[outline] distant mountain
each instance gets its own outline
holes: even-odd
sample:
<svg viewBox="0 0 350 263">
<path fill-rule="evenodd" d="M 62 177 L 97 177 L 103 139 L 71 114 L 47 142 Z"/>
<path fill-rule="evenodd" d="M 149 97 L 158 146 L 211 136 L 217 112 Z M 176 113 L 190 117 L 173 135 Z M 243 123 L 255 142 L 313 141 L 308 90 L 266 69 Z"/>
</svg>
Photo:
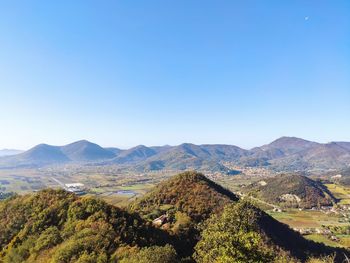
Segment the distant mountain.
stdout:
<svg viewBox="0 0 350 263">
<path fill-rule="evenodd" d="M 69 161 L 69 158 L 62 152 L 60 147 L 56 146 L 53 146 L 45 144 L 41 144 L 34 147 L 29 150 L 19 154 L 0 158 L 0 167 L 6 168 L 23 167 L 36 167 L 51 164 L 61 164 Z"/>
<path fill-rule="evenodd" d="M 209 144 L 198 145 L 187 143 L 176 146 L 155 146 L 149 147 L 141 145 L 125 150 L 114 148 L 103 148 L 98 145 L 84 140 L 63 146 L 49 146 L 39 145 L 26 152 L 10 156 L 0 157 L 0 168 L 19 167 L 27 166 L 36 167 L 47 165 L 53 165 L 65 163 L 75 163 L 99 165 L 114 165 L 123 167 L 123 169 L 141 172 L 167 170 L 177 171 L 188 170 L 197 170 L 207 172 L 216 172 L 232 174 L 237 173 L 226 167 L 226 163 L 243 166 L 256 167 L 262 166 L 277 171 L 295 171 L 322 172 L 326 170 L 342 170 L 350 167 L 350 142 L 333 142 L 325 144 L 318 143 L 294 137 L 282 137 L 268 144 L 248 150 L 243 149 L 233 145 Z"/>
<path fill-rule="evenodd" d="M 243 157 L 238 160 L 238 164 L 245 166 L 264 166 L 279 171 L 321 171 L 335 169 L 343 169 L 350 166 L 350 143 L 344 142 L 334 142 L 323 144 L 309 141 L 294 137 L 282 137 L 269 144 L 259 147 L 254 148 L 250 150 L 248 155 Z"/>
<path fill-rule="evenodd" d="M 106 149 L 105 149 L 98 145 L 85 140 L 82 140 L 60 147 L 61 151 L 68 157 L 70 161 L 78 161 L 76 162 L 84 161 L 82 162 L 91 161 L 96 161 L 100 160 L 109 159 L 115 157 L 115 153 Z"/>
<path fill-rule="evenodd" d="M 333 181 L 340 184 L 345 186 L 348 187 L 350 186 L 350 167 L 342 170 L 334 171 L 328 174 L 328 177 L 330 177 L 332 181 Z"/>
<path fill-rule="evenodd" d="M 188 143 L 185 143 L 178 146 L 172 147 L 165 151 L 163 151 L 147 159 L 139 165 L 137 166 L 139 170 L 160 170 L 164 169 L 171 170 L 197 170 L 228 173 L 233 172 L 221 163 L 225 161 L 234 161 L 247 154 L 247 151 L 235 146 L 225 145 L 196 145 Z"/>
<path fill-rule="evenodd" d="M 331 206 L 337 201 L 322 183 L 315 181 L 310 178 L 296 174 L 283 174 L 254 183 L 244 188 L 243 191 L 249 194 L 265 201 L 269 203 L 278 205 L 284 207 L 292 207 L 309 208 L 323 206 Z"/>
<path fill-rule="evenodd" d="M 47 165 L 53 165 L 69 163 L 74 162 L 95 162 L 106 159 L 115 157 L 114 153 L 103 148 L 96 144 L 84 140 L 63 146 L 54 146 L 45 144 L 41 144 L 34 147 L 22 153 L 15 155 L 7 156 L 0 158 L 0 167 L 3 168 L 30 167 L 39 167 Z"/>
<path fill-rule="evenodd" d="M 29 150 L 25 152 L 13 157 L 18 157 L 23 160 L 33 161 L 42 163 L 59 162 L 64 162 L 69 160 L 69 158 L 63 153 L 61 148 L 57 146 L 53 146 L 45 144 L 40 144 Z"/>
<path fill-rule="evenodd" d="M 271 160 L 271 166 L 279 170 L 319 170 L 338 169 L 342 169 L 350 166 L 350 150 L 336 143 L 332 143 L 322 144 L 317 144 L 296 153 L 284 156 L 284 157 Z"/>
<path fill-rule="evenodd" d="M 140 161 L 142 161 L 158 153 L 157 152 L 156 150 L 149 147 L 147 147 L 143 145 L 140 145 L 133 148 L 120 152 L 116 158 L 111 161 L 111 163 L 117 164 L 134 163 Z"/>
<path fill-rule="evenodd" d="M 282 137 L 278 139 L 270 143 L 270 144 L 259 147 L 257 148 L 263 151 L 267 151 L 276 150 L 280 151 L 283 155 L 287 155 L 297 153 L 311 148 L 320 145 L 317 143 L 298 138 L 294 137 Z"/>
<path fill-rule="evenodd" d="M 116 156 L 121 152 L 124 151 L 120 149 L 115 147 L 108 147 L 104 148 L 104 149 L 110 152 L 114 153 L 115 157 Z"/>
<path fill-rule="evenodd" d="M 22 150 L 10 149 L 3 149 L 1 150 L 0 151 L 0 157 L 5 156 L 7 156 L 19 154 L 23 152 Z"/>
<path fill-rule="evenodd" d="M 350 142 L 333 142 L 336 144 L 348 150 L 350 150 Z"/>
<path fill-rule="evenodd" d="M 249 166 L 267 166 L 271 164 L 271 160 L 282 158 L 308 149 L 314 147 L 315 147 L 319 144 L 317 143 L 298 138 L 294 137 L 282 137 L 269 144 L 254 148 L 251 150 L 249 155 L 241 159 L 240 162 L 241 164 Z"/>
</svg>

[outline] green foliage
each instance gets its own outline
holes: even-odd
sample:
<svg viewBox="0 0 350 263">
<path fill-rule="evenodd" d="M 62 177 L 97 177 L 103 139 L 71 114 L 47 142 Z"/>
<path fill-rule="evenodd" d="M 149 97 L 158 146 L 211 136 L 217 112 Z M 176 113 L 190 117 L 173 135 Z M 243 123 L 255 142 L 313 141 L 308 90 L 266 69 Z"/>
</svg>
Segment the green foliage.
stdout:
<svg viewBox="0 0 350 263">
<path fill-rule="evenodd" d="M 168 245 L 162 247 L 158 246 L 154 246 L 141 249 L 141 250 L 136 253 L 123 258 L 118 262 L 123 263 L 151 263 L 149 262 L 156 263 L 174 263 L 179 262 L 177 258 L 177 255 L 175 250 L 172 246 Z"/>
<path fill-rule="evenodd" d="M 218 212 L 227 204 L 238 199 L 234 194 L 211 181 L 202 174 L 195 172 L 184 172 L 159 185 L 152 191 L 148 194 L 130 205 L 130 209 L 134 211 L 138 211 L 145 216 L 152 214 L 161 206 L 168 205 L 175 208 L 175 210 L 186 214 L 196 223 L 201 222 L 209 217 L 213 213 Z"/>
<path fill-rule="evenodd" d="M 36 241 L 34 246 L 33 251 L 38 252 L 44 249 L 47 249 L 55 246 L 63 241 L 61 237 L 59 229 L 55 226 L 51 226 L 42 232 L 42 233 Z"/>
<path fill-rule="evenodd" d="M 19 196 L 0 202 L 0 262 L 22 262 L 26 260 L 34 261 L 38 259 L 43 260 L 44 256 L 50 257 L 43 262 L 108 262 L 112 253 L 120 246 L 128 245 L 141 247 L 152 245 L 162 245 L 167 242 L 172 242 L 173 238 L 163 231 L 153 227 L 135 214 L 131 214 L 124 210 L 107 204 L 103 201 L 91 198 L 79 198 L 74 195 L 61 190 L 44 190 L 34 195 Z"/>
<path fill-rule="evenodd" d="M 30 255 L 30 251 L 35 241 L 35 239 L 34 237 L 30 237 L 22 243 L 15 247 L 12 247 L 12 249 L 9 249 L 9 251 L 5 256 L 3 259 L 4 263 L 9 263 L 22 262 L 26 260 Z M 0 259 L 1 261 L 1 257 Z"/>
<path fill-rule="evenodd" d="M 327 256 L 318 258 L 313 257 L 307 260 L 307 263 L 334 263 L 335 261 L 335 255 L 329 255 L 331 256 Z"/>
<path fill-rule="evenodd" d="M 202 234 L 202 238 L 198 243 L 195 248 L 196 251 L 195 258 L 199 263 L 205 263 L 220 262 L 224 263 L 239 262 L 243 263 L 250 262 L 272 262 L 273 258 L 273 251 L 264 242 L 262 235 L 258 231 L 258 227 L 256 222 L 259 212 L 259 210 L 251 204 L 245 201 L 238 202 L 240 203 L 228 205 L 220 216 L 216 215 L 212 216 L 209 221 L 207 227 Z"/>
<path fill-rule="evenodd" d="M 173 226 L 172 230 L 175 234 L 179 235 L 182 233 L 187 232 L 190 227 L 192 226 L 192 222 L 190 217 L 186 214 L 179 211 L 178 210 L 175 214 L 175 222 Z"/>
</svg>

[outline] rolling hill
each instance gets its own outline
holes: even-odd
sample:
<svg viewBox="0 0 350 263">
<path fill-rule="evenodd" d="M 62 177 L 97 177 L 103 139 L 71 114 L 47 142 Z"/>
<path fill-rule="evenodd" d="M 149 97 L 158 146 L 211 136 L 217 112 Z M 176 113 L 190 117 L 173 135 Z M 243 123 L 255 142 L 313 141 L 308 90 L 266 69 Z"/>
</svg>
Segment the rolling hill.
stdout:
<svg viewBox="0 0 350 263">
<path fill-rule="evenodd" d="M 337 201 L 329 191 L 321 183 L 304 176 L 296 174 L 283 174 L 254 183 L 244 188 L 243 191 L 248 194 L 254 196 L 267 202 L 273 204 L 284 207 L 293 207 L 308 208 L 333 205 Z"/>
<path fill-rule="evenodd" d="M 231 192 L 210 180 L 201 173 L 193 172 L 184 172 L 184 173 L 177 175 L 166 181 L 161 183 L 150 192 L 130 205 L 132 211 L 138 211 L 141 215 L 149 217 L 155 217 L 161 215 L 153 212 L 156 210 L 163 207 L 167 210 L 175 209 L 175 210 L 186 213 L 193 220 L 198 223 L 208 218 L 210 214 L 218 212 L 231 201 L 237 201 L 238 197 Z"/>
<path fill-rule="evenodd" d="M 17 155 L 8 156 L 0 158 L 0 166 L 5 168 L 10 167 L 8 168 L 17 167 L 29 167 L 42 166 L 50 164 L 61 164 L 69 161 L 69 159 L 61 150 L 59 146 L 53 146 L 45 144 L 41 144 L 34 147 L 29 150 Z"/>
<path fill-rule="evenodd" d="M 323 144 L 292 137 L 282 137 L 269 144 L 247 150 L 232 145 L 214 144 L 208 144 L 198 145 L 187 143 L 176 146 L 157 146 L 149 147 L 141 145 L 125 150 L 114 148 L 103 148 L 96 144 L 83 140 L 63 146 L 53 146 L 42 144 L 20 154 L 0 157 L 0 168 L 31 167 L 40 167 L 46 165 L 53 165 L 71 163 L 100 165 L 114 165 L 121 166 L 125 169 L 139 172 L 168 170 L 177 171 L 192 169 L 207 172 L 218 172 L 230 174 L 236 173 L 224 165 L 226 162 L 236 165 L 255 167 L 262 166 L 277 171 L 303 171 L 318 172 L 328 170 L 342 170 L 350 167 L 350 142 L 334 142 Z"/>
<path fill-rule="evenodd" d="M 22 153 L 16 155 L 8 156 L 0 158 L 0 167 L 4 168 L 29 167 L 39 167 L 47 165 L 53 165 L 69 163 L 74 162 L 95 162 L 103 160 L 107 158 L 111 158 L 116 157 L 114 153 L 103 148 L 96 144 L 83 140 L 63 146 L 54 146 L 45 144 L 41 144 L 34 147 Z"/>
<path fill-rule="evenodd" d="M 263 151 L 271 151 L 275 149 L 276 150 L 280 151 L 284 156 L 300 152 L 311 148 L 320 145 L 317 143 L 298 138 L 294 137 L 282 137 L 266 145 L 257 148 Z"/>
<path fill-rule="evenodd" d="M 62 153 L 66 155 L 70 161 L 82 162 L 93 161 L 108 159 L 115 157 L 115 152 L 105 149 L 98 145 L 85 140 L 82 140 L 60 147 Z"/>
<path fill-rule="evenodd" d="M 332 143 L 314 145 L 314 146 L 284 157 L 272 160 L 271 161 L 271 166 L 276 169 L 281 171 L 284 170 L 319 170 L 338 169 L 342 169 L 350 166 L 350 150 L 336 143 L 332 142 Z"/>
<path fill-rule="evenodd" d="M 225 145 L 197 145 L 186 143 L 177 146 L 171 147 L 149 158 L 137 165 L 138 170 L 195 170 L 215 172 L 230 173 L 235 172 L 222 164 L 223 161 L 233 161 L 238 159 L 245 154 L 247 151 L 235 146 Z"/>
<path fill-rule="evenodd" d="M 335 169 L 343 169 L 350 166 L 350 150 L 349 143 L 343 142 L 334 142 L 323 144 L 309 141 L 293 137 L 282 137 L 267 145 L 254 148 L 250 151 L 248 155 L 241 158 L 238 162 L 239 164 L 249 166 L 264 166 L 277 171 L 319 171 Z"/>
<path fill-rule="evenodd" d="M 319 144 L 317 143 L 298 138 L 294 137 L 282 137 L 274 141 L 269 144 L 254 148 L 251 150 L 249 155 L 241 159 L 240 163 L 250 166 L 269 166 L 273 160 L 277 160 L 303 151 L 317 146 Z"/>
<path fill-rule="evenodd" d="M 111 163 L 120 164 L 129 164 L 137 162 L 142 161 L 158 153 L 157 152 L 156 150 L 149 147 L 147 147 L 143 145 L 140 145 L 124 151 L 121 151 L 115 159 L 111 160 Z"/>
</svg>

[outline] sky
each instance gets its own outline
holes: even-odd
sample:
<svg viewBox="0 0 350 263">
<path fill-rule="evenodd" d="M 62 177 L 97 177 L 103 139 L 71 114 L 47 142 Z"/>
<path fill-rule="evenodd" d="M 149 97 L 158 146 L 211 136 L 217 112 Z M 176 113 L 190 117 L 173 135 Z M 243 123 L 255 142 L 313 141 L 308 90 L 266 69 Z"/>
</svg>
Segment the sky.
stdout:
<svg viewBox="0 0 350 263">
<path fill-rule="evenodd" d="M 339 141 L 350 141 L 350 1 L 346 0 L 283 0 L 256 1 L 249 0 L 223 1 L 190 0 L 108 1 L 69 0 L 53 1 L 0 1 L 0 148 L 27 149 L 39 143 L 61 145 L 85 138 L 101 145 L 126 148 L 140 144 L 149 145 L 176 145 L 184 142 L 233 144 L 246 148 L 262 145 L 282 136 L 295 136 L 320 142 Z"/>
</svg>

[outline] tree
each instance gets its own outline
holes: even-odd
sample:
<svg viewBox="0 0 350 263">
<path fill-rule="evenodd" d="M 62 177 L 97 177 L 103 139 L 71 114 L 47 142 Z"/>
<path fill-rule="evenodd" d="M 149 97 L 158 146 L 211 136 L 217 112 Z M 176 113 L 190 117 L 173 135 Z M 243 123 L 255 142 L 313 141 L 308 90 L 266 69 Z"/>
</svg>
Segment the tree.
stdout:
<svg viewBox="0 0 350 263">
<path fill-rule="evenodd" d="M 212 263 L 216 262 L 225 263 L 240 262 L 244 263 L 251 262 L 269 262 L 273 261 L 273 251 L 263 242 L 263 238 L 259 231 L 256 223 L 260 212 L 254 205 L 246 201 L 240 201 L 236 204 L 228 204 L 221 215 L 213 215 L 208 221 L 206 229 L 203 231 L 201 240 L 196 244 L 194 257 L 198 263 Z"/>
</svg>

